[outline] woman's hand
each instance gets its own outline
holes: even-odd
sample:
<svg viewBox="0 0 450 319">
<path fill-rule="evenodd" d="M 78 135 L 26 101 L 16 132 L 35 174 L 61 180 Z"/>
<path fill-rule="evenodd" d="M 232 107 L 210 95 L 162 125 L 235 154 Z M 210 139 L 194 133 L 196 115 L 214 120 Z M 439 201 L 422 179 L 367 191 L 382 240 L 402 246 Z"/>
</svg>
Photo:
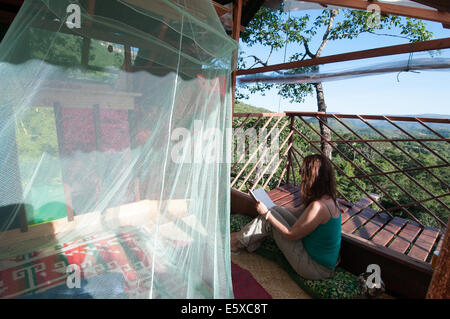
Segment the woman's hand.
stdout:
<svg viewBox="0 0 450 319">
<path fill-rule="evenodd" d="M 262 202 L 258 201 L 257 200 L 256 208 L 259 215 L 266 216 L 266 214 L 270 211 L 267 208 Z"/>
</svg>

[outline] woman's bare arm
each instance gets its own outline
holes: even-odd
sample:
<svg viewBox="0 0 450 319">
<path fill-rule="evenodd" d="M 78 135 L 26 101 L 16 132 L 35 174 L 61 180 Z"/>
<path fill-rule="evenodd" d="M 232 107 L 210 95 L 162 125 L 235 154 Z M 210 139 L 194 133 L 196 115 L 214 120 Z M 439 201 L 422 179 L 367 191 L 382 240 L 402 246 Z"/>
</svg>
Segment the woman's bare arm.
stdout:
<svg viewBox="0 0 450 319">
<path fill-rule="evenodd" d="M 321 204 L 317 201 L 315 201 L 308 206 L 305 211 L 291 228 L 289 228 L 279 221 L 270 212 L 267 212 L 267 208 L 260 202 L 257 207 L 258 213 L 265 216 L 270 223 L 288 240 L 297 240 L 302 238 L 308 235 L 317 228 L 317 227 L 323 220 L 323 215 L 320 213 L 321 209 Z"/>
</svg>

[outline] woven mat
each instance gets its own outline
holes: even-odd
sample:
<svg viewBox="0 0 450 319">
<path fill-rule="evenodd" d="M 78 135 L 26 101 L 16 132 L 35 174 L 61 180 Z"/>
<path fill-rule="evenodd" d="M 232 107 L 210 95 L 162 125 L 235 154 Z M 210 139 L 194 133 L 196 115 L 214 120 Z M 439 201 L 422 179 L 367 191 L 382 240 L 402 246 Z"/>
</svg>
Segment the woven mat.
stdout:
<svg viewBox="0 0 450 319">
<path fill-rule="evenodd" d="M 312 298 L 292 280 L 287 272 L 282 269 L 277 263 L 267 259 L 257 254 L 250 253 L 246 251 L 241 251 L 238 255 L 234 254 L 231 258 L 234 263 L 247 270 L 248 270 L 258 283 L 271 295 L 273 299 L 309 299 Z"/>
</svg>

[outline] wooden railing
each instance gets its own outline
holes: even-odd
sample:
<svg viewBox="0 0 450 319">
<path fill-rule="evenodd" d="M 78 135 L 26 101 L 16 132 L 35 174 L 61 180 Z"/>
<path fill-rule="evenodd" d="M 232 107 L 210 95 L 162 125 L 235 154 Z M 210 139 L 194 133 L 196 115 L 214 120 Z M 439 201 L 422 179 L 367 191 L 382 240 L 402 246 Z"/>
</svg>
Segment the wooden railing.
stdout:
<svg viewBox="0 0 450 319">
<path fill-rule="evenodd" d="M 263 187 L 269 190 L 288 183 L 300 184 L 299 168 L 304 157 L 309 154 L 322 153 L 321 143 L 328 143 L 332 150 L 332 162 L 336 173 L 338 197 L 349 202 L 355 201 L 364 196 L 371 198 L 373 193 L 381 195 L 381 200 L 374 200 L 377 210 L 392 216 L 404 216 L 423 226 L 431 226 L 445 229 L 450 211 L 450 171 L 449 167 L 450 141 L 450 119 L 391 116 L 332 114 L 317 112 L 289 112 L 285 113 L 272 113 L 234 114 L 233 126 L 234 152 L 231 174 L 231 187 L 245 192 L 258 187 Z M 331 140 L 327 140 L 321 133 L 320 126 L 328 128 L 331 133 Z"/>
</svg>

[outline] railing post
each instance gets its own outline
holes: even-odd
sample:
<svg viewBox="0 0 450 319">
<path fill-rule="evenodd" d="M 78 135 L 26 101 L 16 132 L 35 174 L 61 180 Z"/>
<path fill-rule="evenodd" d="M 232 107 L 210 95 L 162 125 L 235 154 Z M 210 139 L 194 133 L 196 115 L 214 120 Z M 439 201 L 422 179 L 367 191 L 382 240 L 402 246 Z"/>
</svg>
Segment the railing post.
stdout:
<svg viewBox="0 0 450 319">
<path fill-rule="evenodd" d="M 292 161 L 292 148 L 290 148 L 288 152 L 287 171 L 287 177 L 286 184 L 289 184 L 290 174 L 292 169 L 292 174 L 295 174 L 294 170 L 293 172 Z M 289 115 L 290 119 L 290 134 L 293 130 L 294 124 L 294 120 L 295 116 L 293 115 Z M 289 139 L 289 145 L 293 145 L 293 135 L 292 133 Z M 294 179 L 294 185 L 295 183 L 295 177 Z"/>
</svg>

